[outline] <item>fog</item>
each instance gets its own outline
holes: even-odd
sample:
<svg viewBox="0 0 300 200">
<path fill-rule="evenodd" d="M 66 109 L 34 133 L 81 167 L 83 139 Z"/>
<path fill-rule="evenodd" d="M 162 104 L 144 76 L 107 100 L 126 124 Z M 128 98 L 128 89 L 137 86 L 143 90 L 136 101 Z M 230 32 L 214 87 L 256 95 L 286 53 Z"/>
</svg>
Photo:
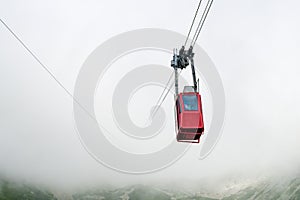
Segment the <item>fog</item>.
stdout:
<svg viewBox="0 0 300 200">
<path fill-rule="evenodd" d="M 300 49 L 299 1 L 255 1 L 215 1 L 198 42 L 211 58 L 218 70 L 224 84 L 226 99 L 226 117 L 222 135 L 213 152 L 204 160 L 198 160 L 199 146 L 193 145 L 183 157 L 171 166 L 158 172 L 142 175 L 131 175 L 118 172 L 101 165 L 88 154 L 82 145 L 76 132 L 73 116 L 73 101 L 1 24 L 0 29 L 0 143 L 0 174 L 6 176 L 41 184 L 64 188 L 91 186 L 95 184 L 125 184 L 155 182 L 166 182 L 174 180 L 189 180 L 196 181 L 221 179 L 226 176 L 235 177 L 256 177 L 299 173 L 300 165 L 300 130 L 299 126 L 300 110 L 298 103 L 300 99 L 299 81 L 300 67 L 299 53 Z M 1 1 L 0 16 L 48 67 L 69 91 L 73 91 L 76 78 L 81 66 L 90 53 L 103 42 L 115 35 L 128 31 L 141 28 L 160 28 L 187 34 L 198 1 L 192 0 L 140 1 L 136 0 L 122 1 L 32 1 Z M 164 64 L 169 64 L 170 57 Z M 185 170 L 188 173 L 177 173 Z"/>
</svg>

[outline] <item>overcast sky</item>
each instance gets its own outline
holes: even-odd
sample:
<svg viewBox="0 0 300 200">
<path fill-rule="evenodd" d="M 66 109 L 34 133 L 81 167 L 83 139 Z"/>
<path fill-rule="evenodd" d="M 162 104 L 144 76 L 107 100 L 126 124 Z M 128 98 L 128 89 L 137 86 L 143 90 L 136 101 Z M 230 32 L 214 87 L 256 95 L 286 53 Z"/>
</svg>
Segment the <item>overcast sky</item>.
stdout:
<svg viewBox="0 0 300 200">
<path fill-rule="evenodd" d="M 1 23 L 0 28 L 0 165 L 0 173 L 7 175 L 54 185 L 73 186 L 105 182 L 119 183 L 138 182 L 142 179 L 158 181 L 163 179 L 182 178 L 178 171 L 188 168 L 198 172 L 193 178 L 198 180 L 204 177 L 220 177 L 230 173 L 259 175 L 270 171 L 283 173 L 299 169 L 300 161 L 300 130 L 299 126 L 300 108 L 298 104 L 300 100 L 299 80 L 300 70 L 300 25 L 299 1 L 294 0 L 280 1 L 275 0 L 259 1 L 221 1 L 215 0 L 210 13 L 198 42 L 214 62 L 223 81 L 226 97 L 226 118 L 223 134 L 213 153 L 207 159 L 199 161 L 195 156 L 199 151 L 199 147 L 193 147 L 183 158 L 167 169 L 141 177 L 123 174 L 111 170 L 96 162 L 83 148 L 76 133 L 73 117 L 73 101 L 11 35 Z M 139 0 L 81 1 L 40 1 L 36 0 L 20 1 L 13 0 L 7 1 L 1 0 L 0 16 L 38 56 L 50 69 L 69 91 L 73 91 L 76 78 L 81 66 L 90 53 L 104 41 L 123 32 L 141 28 L 158 28 L 171 30 L 183 34 L 187 33 L 198 2 L 194 0 L 162 0 L 143 1 Z"/>
</svg>

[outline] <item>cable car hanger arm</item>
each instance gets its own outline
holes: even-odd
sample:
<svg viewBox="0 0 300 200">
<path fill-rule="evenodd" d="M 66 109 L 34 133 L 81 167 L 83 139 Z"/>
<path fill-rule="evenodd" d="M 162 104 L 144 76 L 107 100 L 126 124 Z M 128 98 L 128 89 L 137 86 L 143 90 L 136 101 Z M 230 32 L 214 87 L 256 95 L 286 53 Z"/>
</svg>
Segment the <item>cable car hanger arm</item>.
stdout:
<svg viewBox="0 0 300 200">
<path fill-rule="evenodd" d="M 173 60 L 171 62 L 171 66 L 174 68 L 175 72 L 175 77 L 178 68 L 181 69 L 185 69 L 190 63 L 191 67 L 192 74 L 193 80 L 193 88 L 196 93 L 198 90 L 197 83 L 198 85 L 197 81 L 194 64 L 194 57 L 193 49 L 192 45 L 188 50 L 184 50 L 184 46 L 183 45 L 179 52 L 179 54 L 178 55 L 176 50 L 174 50 Z M 178 78 L 175 78 L 175 89 L 176 97 L 178 94 Z"/>
</svg>

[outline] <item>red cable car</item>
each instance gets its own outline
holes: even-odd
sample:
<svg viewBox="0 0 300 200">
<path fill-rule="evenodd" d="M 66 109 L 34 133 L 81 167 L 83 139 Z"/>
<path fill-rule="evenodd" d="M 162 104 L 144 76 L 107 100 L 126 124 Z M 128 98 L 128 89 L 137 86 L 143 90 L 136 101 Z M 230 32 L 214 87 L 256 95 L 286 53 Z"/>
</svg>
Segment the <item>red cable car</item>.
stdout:
<svg viewBox="0 0 300 200">
<path fill-rule="evenodd" d="M 178 142 L 200 143 L 200 137 L 204 131 L 204 127 L 202 107 L 201 96 L 198 90 L 198 81 L 196 80 L 196 76 L 194 66 L 192 47 L 187 51 L 185 51 L 183 46 L 180 51 L 178 56 L 176 50 L 174 53 L 173 60 L 171 61 L 171 65 L 174 69 L 175 73 L 175 102 L 176 100 L 175 109 L 175 125 L 177 137 L 176 137 Z M 189 61 L 191 62 L 191 66 L 194 86 L 185 86 L 183 92 L 178 94 L 178 73 L 177 69 L 184 69 L 189 65 Z"/>
<path fill-rule="evenodd" d="M 174 50 L 173 55 L 173 60 L 171 60 L 171 65 L 174 69 L 175 75 L 175 103 L 176 101 L 175 110 L 175 119 L 177 139 L 178 142 L 200 143 L 200 138 L 204 131 L 203 115 L 202 108 L 201 97 L 198 89 L 199 79 L 197 82 L 196 76 L 193 57 L 194 57 L 193 48 L 197 40 L 212 4 L 214 0 L 208 0 L 197 27 L 194 35 L 192 38 L 189 49 L 185 50 L 192 29 L 202 1 L 200 0 L 197 9 L 187 36 L 184 44 L 178 54 L 176 49 Z M 193 86 L 186 86 L 182 94 L 178 92 L 178 69 L 185 69 L 188 65 L 192 65 L 191 66 L 193 81 Z M 187 90 L 188 88 L 193 90 Z"/>
<path fill-rule="evenodd" d="M 178 95 L 176 101 L 175 109 L 176 117 L 176 125 L 177 141 L 180 142 L 186 142 L 199 143 L 200 141 L 200 136 L 203 134 L 204 128 L 202 109 L 201 96 L 198 92 L 183 92 Z"/>
</svg>

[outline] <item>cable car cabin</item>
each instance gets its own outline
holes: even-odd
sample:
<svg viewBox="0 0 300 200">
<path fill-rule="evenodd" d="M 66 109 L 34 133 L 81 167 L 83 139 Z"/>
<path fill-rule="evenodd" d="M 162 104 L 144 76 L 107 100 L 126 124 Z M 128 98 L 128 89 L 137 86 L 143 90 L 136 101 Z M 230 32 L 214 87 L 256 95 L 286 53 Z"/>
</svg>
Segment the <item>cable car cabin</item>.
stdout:
<svg viewBox="0 0 300 200">
<path fill-rule="evenodd" d="M 176 100 L 175 110 L 176 118 L 176 125 L 177 141 L 180 142 L 184 142 L 199 143 L 200 141 L 200 137 L 203 133 L 204 129 L 203 117 L 202 108 L 201 97 L 199 93 L 197 92 L 182 92 L 184 93 L 179 93 Z"/>
<path fill-rule="evenodd" d="M 171 65 L 174 69 L 175 79 L 175 99 L 176 103 L 175 108 L 175 124 L 177 137 L 177 141 L 179 142 L 200 143 L 200 137 L 204 131 L 203 115 L 202 108 L 201 97 L 199 93 L 199 81 L 197 81 L 193 57 L 194 57 L 193 48 L 192 44 L 189 49 L 185 51 L 185 46 L 182 46 L 178 55 L 176 48 L 173 52 L 173 58 L 171 61 Z M 181 93 L 178 92 L 179 87 L 178 82 L 179 73 L 178 75 L 178 69 L 185 69 L 190 64 L 192 73 L 193 81 L 193 86 L 185 86 L 183 92 Z"/>
</svg>

